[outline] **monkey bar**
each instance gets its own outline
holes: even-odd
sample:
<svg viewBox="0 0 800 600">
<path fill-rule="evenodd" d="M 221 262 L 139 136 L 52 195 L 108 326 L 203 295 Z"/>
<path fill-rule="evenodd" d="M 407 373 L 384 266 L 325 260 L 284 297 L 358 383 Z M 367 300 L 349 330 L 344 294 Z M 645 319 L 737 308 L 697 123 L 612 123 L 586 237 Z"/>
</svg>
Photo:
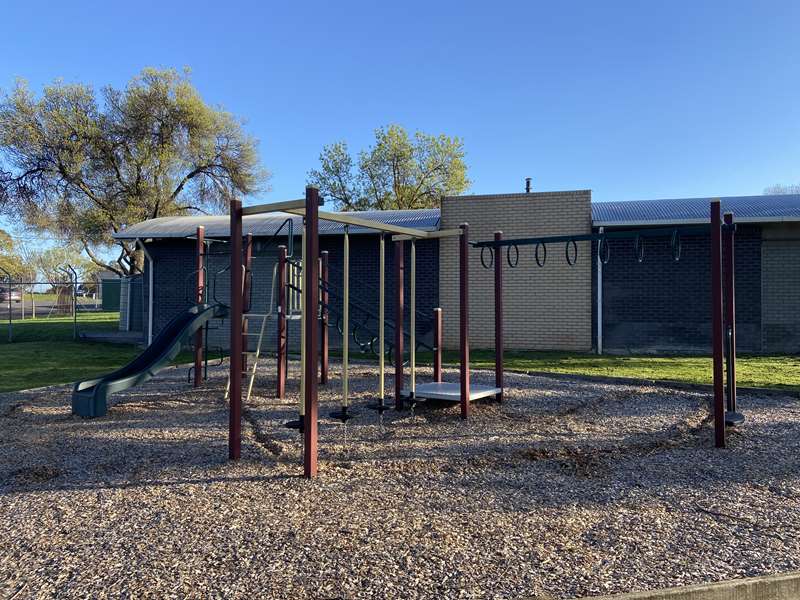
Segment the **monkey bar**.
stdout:
<svg viewBox="0 0 800 600">
<path fill-rule="evenodd" d="M 412 274 L 411 281 L 411 397 L 446 398 L 460 401 L 462 418 L 468 417 L 470 400 L 499 393 L 493 387 L 490 394 L 475 385 L 471 391 L 469 379 L 468 312 L 468 224 L 455 229 L 428 232 L 406 227 L 378 222 L 352 215 L 318 210 L 322 203 L 317 188 L 308 186 L 304 199 L 245 207 L 237 200 L 231 200 L 230 224 L 231 246 L 231 290 L 243 290 L 242 216 L 278 212 L 303 216 L 301 355 L 302 370 L 298 428 L 303 432 L 304 477 L 311 478 L 317 474 L 318 366 L 320 360 L 319 335 L 317 322 L 320 288 L 319 281 L 320 271 L 327 273 L 326 263 L 320 264 L 319 241 L 319 219 L 345 224 L 344 302 L 343 313 L 344 326 L 342 411 L 338 415 L 346 422 L 349 403 L 348 379 L 349 293 L 349 226 L 360 227 L 380 233 L 380 270 L 379 393 L 381 411 L 383 407 L 384 369 L 385 260 L 385 234 L 392 234 L 395 245 L 396 307 L 395 319 L 396 407 L 403 408 L 403 258 L 405 241 L 411 241 Z M 416 344 L 415 319 L 416 240 L 448 237 L 460 235 L 460 344 L 461 366 L 459 384 L 444 384 L 440 381 L 416 387 L 415 348 Z M 235 460 L 241 457 L 241 404 L 242 398 L 244 294 L 231 293 L 231 325 L 229 458 Z M 281 291 L 279 300 L 278 371 L 278 394 L 282 396 L 286 371 L 285 356 L 285 292 Z M 436 346 L 437 378 L 441 379 L 441 328 L 439 311 Z M 285 271 L 286 259 L 285 250 L 280 249 L 278 270 L 282 277 Z M 326 335 L 323 339 L 323 360 L 327 354 Z M 327 296 L 327 279 L 323 286 L 323 297 Z M 325 380 L 327 375 L 326 364 L 321 370 Z M 440 386 L 434 391 L 429 385 Z M 323 308 L 324 319 L 327 302 Z"/>
</svg>

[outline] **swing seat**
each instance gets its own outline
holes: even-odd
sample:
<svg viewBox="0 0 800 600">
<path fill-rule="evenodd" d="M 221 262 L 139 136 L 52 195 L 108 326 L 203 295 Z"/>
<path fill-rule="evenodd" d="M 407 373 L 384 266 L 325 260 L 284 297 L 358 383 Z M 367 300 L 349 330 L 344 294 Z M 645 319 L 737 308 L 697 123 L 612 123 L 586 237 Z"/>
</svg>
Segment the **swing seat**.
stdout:
<svg viewBox="0 0 800 600">
<path fill-rule="evenodd" d="M 417 384 L 414 393 L 415 398 L 422 399 L 438 400 L 459 403 L 461 398 L 461 388 L 460 383 L 455 383 L 434 382 Z M 474 401 L 479 399 L 498 395 L 502 392 L 501 388 L 470 383 L 469 401 Z M 400 394 L 408 399 L 411 395 L 411 391 L 407 388 L 403 388 Z"/>
</svg>

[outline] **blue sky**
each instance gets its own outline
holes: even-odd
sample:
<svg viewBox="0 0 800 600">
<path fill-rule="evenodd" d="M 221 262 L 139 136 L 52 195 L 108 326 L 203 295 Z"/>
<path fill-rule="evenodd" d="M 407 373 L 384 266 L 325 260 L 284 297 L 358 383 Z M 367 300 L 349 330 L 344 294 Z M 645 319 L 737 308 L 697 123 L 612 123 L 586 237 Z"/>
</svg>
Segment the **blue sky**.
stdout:
<svg viewBox="0 0 800 600">
<path fill-rule="evenodd" d="M 271 191 L 260 199 L 267 201 L 298 197 L 323 145 L 342 138 L 355 150 L 370 143 L 375 127 L 390 123 L 464 138 L 474 193 L 522 192 L 524 176 L 533 176 L 535 190 L 592 188 L 594 200 L 759 194 L 770 184 L 800 182 L 800 42 L 798 36 L 800 1 L 474 2 L 219 2 L 189 1 L 85 2 L 75 0 L 60 3 L 4 2 L 0 57 L 0 87 L 7 89 L 18 75 L 27 79 L 36 91 L 55 78 L 121 86 L 145 66 L 190 67 L 203 97 L 247 120 L 247 130 L 260 139 L 262 162 L 273 174 Z"/>
</svg>

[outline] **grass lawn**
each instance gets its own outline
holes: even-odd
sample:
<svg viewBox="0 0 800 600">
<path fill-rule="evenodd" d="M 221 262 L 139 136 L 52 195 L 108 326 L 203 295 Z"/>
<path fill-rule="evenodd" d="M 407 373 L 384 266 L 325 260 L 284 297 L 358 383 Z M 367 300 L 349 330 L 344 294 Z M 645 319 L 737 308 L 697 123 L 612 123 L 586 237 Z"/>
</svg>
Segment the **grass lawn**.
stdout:
<svg viewBox="0 0 800 600">
<path fill-rule="evenodd" d="M 71 317 L 14 321 L 14 343 L 7 343 L 6 330 L 0 323 L 0 392 L 11 391 L 72 382 L 110 372 L 125 364 L 141 352 L 141 348 L 133 345 L 113 344 L 76 341 L 72 339 L 73 326 Z M 88 313 L 78 315 L 79 331 L 106 331 L 117 329 L 118 313 Z M 192 361 L 190 353 L 184 351 L 177 358 L 176 362 L 183 363 Z"/>
</svg>

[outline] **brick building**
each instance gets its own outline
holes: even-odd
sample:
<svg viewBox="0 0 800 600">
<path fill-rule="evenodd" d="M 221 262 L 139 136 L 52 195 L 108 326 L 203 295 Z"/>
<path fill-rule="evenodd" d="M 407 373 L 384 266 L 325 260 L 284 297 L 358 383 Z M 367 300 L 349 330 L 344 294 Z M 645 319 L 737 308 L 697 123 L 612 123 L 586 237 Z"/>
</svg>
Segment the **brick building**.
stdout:
<svg viewBox="0 0 800 600">
<path fill-rule="evenodd" d="M 680 262 L 672 260 L 670 238 L 646 238 L 644 260 L 639 263 L 629 240 L 613 240 L 610 244 L 611 260 L 602 266 L 596 258 L 596 246 L 580 241 L 576 265 L 567 265 L 563 243 L 549 247 L 546 266 L 537 267 L 531 246 L 520 248 L 518 267 L 506 270 L 504 295 L 506 344 L 509 349 L 554 349 L 574 351 L 637 352 L 707 352 L 709 344 L 710 267 L 708 235 L 682 236 Z M 647 227 L 674 227 L 708 222 L 709 198 L 592 203 L 589 190 L 444 197 L 440 210 L 364 212 L 363 217 L 425 230 L 451 228 L 468 221 L 471 241 L 490 239 L 496 230 L 502 230 L 506 238 L 563 235 Z M 800 195 L 721 198 L 723 211 L 733 211 L 737 222 L 736 253 L 738 346 L 742 352 L 800 353 Z M 139 289 L 142 301 L 129 303 L 138 314 L 123 320 L 127 327 L 141 327 L 146 338 L 151 322 L 153 335 L 191 302 L 194 264 L 194 235 L 197 225 L 204 225 L 211 243 L 208 264 L 210 295 L 228 303 L 228 217 L 205 217 L 171 217 L 138 223 L 116 237 L 140 240 L 149 255 Z M 435 306 L 443 307 L 445 345 L 457 346 L 458 310 L 458 256 L 456 239 L 417 241 L 417 324 L 419 338 L 429 342 L 430 316 Z M 363 332 L 377 330 L 379 236 L 367 230 L 351 227 L 351 321 L 363 324 L 360 340 L 368 344 Z M 244 232 L 254 234 L 253 314 L 269 313 L 277 243 L 288 243 L 284 235 L 270 241 L 288 216 L 256 215 L 244 218 Z M 493 346 L 492 273 L 481 267 L 479 250 L 470 252 L 470 315 L 472 348 Z M 322 221 L 320 248 L 329 252 L 332 286 L 341 288 L 343 225 Z M 387 321 L 393 322 L 392 242 L 387 237 Z M 216 323 L 211 332 L 211 346 L 227 347 L 228 323 Z M 275 328 L 267 324 L 265 348 L 273 349 Z M 340 298 L 334 293 L 331 300 L 333 313 L 341 310 Z M 296 323 L 290 325 L 290 345 L 297 344 Z M 251 330 L 260 328 L 260 317 L 251 318 Z M 408 283 L 410 253 L 406 250 L 406 287 Z M 294 217 L 295 234 L 299 233 L 302 219 Z M 337 332 L 332 328 L 332 344 L 341 343 Z"/>
</svg>

